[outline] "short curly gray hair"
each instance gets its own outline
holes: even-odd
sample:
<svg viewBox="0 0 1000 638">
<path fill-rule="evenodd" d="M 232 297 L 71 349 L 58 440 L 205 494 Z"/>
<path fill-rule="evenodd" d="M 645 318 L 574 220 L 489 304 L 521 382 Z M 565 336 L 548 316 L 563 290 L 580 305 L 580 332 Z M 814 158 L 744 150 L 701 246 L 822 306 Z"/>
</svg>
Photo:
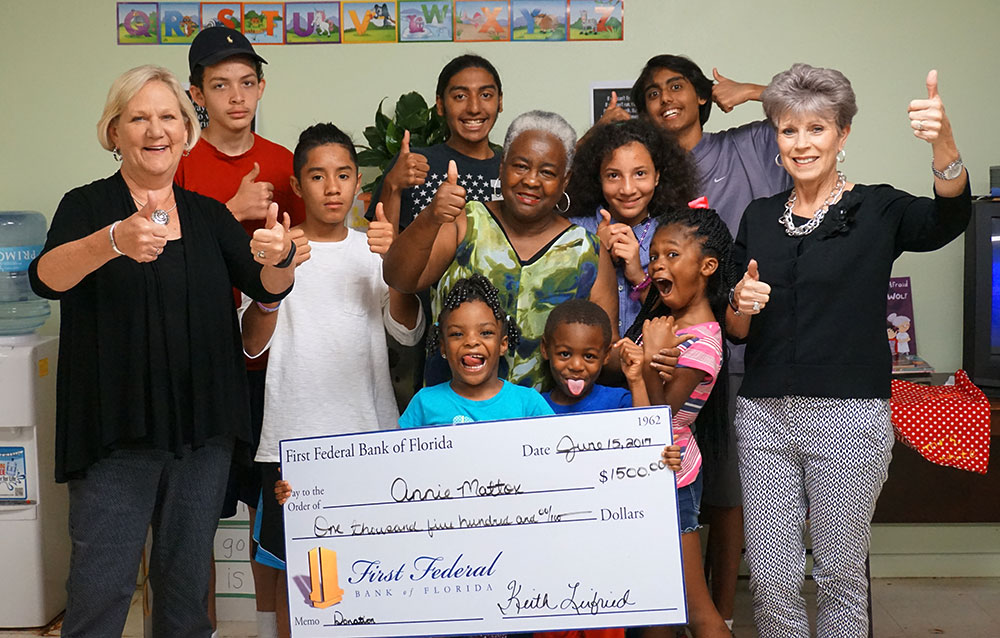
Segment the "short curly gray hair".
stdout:
<svg viewBox="0 0 1000 638">
<path fill-rule="evenodd" d="M 537 110 L 531 110 L 516 117 L 509 126 L 504 140 L 502 158 L 505 159 L 514 140 L 524 133 L 530 131 L 541 131 L 555 136 L 563 145 L 566 153 L 566 172 L 568 172 L 572 164 L 577 138 L 575 130 L 562 116 L 552 112 Z"/>
<path fill-rule="evenodd" d="M 789 69 L 774 76 L 771 82 L 760 95 L 765 115 L 772 125 L 777 127 L 779 118 L 786 114 L 817 113 L 834 120 L 839 130 L 843 131 L 852 121 L 858 110 L 855 95 L 850 82 L 841 72 L 833 69 L 813 67 L 807 64 L 797 63 Z"/>
</svg>

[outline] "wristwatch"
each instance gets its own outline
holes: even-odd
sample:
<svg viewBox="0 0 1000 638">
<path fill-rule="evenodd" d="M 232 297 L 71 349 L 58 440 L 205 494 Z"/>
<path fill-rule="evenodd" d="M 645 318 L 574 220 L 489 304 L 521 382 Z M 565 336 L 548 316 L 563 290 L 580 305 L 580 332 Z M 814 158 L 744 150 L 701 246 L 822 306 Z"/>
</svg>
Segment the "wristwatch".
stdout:
<svg viewBox="0 0 1000 638">
<path fill-rule="evenodd" d="M 939 171 L 935 168 L 932 160 L 932 172 L 936 178 L 947 181 L 957 179 L 962 173 L 964 166 L 961 156 L 960 156 L 955 160 L 947 165 L 943 171 Z"/>
</svg>

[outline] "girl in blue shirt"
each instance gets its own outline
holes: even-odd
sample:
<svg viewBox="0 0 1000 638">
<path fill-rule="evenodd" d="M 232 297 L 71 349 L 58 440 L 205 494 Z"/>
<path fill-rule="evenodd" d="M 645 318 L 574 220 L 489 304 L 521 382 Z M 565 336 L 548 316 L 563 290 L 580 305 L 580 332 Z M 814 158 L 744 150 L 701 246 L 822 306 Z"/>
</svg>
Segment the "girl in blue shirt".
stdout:
<svg viewBox="0 0 1000 638">
<path fill-rule="evenodd" d="M 421 389 L 413 398 L 398 422 L 401 428 L 549 415 L 554 413 L 540 394 L 533 389 L 512 384 L 498 377 L 499 362 L 509 348 L 516 348 L 520 335 L 519 328 L 500 306 L 497 289 L 482 275 L 476 274 L 457 282 L 445 299 L 437 322 L 430 328 L 428 351 L 440 350 L 440 356 L 446 360 L 451 371 L 451 381 Z"/>
</svg>

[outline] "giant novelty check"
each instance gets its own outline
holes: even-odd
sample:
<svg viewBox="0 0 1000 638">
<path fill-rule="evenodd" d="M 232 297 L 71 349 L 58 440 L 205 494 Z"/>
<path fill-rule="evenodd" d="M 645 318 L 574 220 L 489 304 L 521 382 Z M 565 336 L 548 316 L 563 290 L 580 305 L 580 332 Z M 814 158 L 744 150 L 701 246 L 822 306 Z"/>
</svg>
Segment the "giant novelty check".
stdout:
<svg viewBox="0 0 1000 638">
<path fill-rule="evenodd" d="M 281 442 L 282 475 L 290 482 L 294 493 L 285 506 L 286 558 L 292 633 L 296 638 L 316 636 L 441 636 L 686 623 L 674 474 L 660 460 L 661 449 L 670 442 L 670 409 L 658 407 L 290 440 Z"/>
</svg>

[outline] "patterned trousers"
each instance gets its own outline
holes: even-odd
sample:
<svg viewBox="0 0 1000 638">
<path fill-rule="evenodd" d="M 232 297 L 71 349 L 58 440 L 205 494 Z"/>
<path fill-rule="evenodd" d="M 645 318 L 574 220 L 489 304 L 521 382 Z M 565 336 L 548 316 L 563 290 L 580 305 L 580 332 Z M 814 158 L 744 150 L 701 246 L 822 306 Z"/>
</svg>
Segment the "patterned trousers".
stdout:
<svg viewBox="0 0 1000 638">
<path fill-rule="evenodd" d="M 887 399 L 840 399 L 788 396 L 779 398 L 740 398 L 737 405 L 736 422 L 740 472 L 744 495 L 746 552 L 756 625 L 761 638 L 810 638 L 808 619 L 801 591 L 804 581 L 806 547 L 804 535 L 808 516 L 814 561 L 813 575 L 818 591 L 817 637 L 822 638 L 863 638 L 868 636 L 868 584 L 865 565 L 870 543 L 871 520 L 879 493 L 887 476 L 894 439 Z"/>
</svg>

